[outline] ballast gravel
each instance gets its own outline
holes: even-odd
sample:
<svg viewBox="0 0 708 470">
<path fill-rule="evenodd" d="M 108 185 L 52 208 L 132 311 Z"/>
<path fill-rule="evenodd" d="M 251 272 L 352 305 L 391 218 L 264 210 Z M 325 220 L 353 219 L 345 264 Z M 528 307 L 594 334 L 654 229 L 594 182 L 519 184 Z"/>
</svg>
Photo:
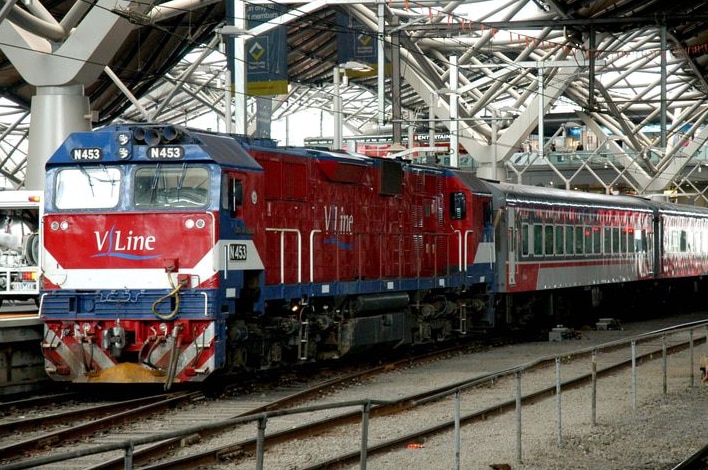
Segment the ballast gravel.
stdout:
<svg viewBox="0 0 708 470">
<path fill-rule="evenodd" d="M 489 417 L 485 422 L 461 426 L 459 448 L 455 447 L 454 432 L 450 430 L 414 443 L 403 444 L 396 450 L 369 456 L 365 467 L 370 470 L 406 469 L 525 470 L 669 470 L 708 443 L 708 421 L 704 414 L 708 407 L 708 383 L 701 383 L 698 368 L 700 355 L 708 353 L 708 346 L 701 344 L 693 350 L 695 371 L 691 371 L 688 349 L 669 356 L 666 383 L 664 377 L 661 358 L 644 362 L 637 367 L 636 394 L 632 386 L 633 379 L 627 370 L 598 379 L 594 426 L 592 420 L 591 393 L 589 387 L 560 392 L 560 407 L 556 397 L 523 406 L 521 414 L 521 442 L 517 440 L 517 418 L 514 412 Z M 579 338 L 557 342 L 538 342 L 502 347 L 483 352 L 460 356 L 380 376 L 321 398 L 317 403 L 340 402 L 365 398 L 387 400 L 411 394 L 424 388 L 456 382 L 475 375 L 529 362 L 540 357 L 568 354 L 573 351 L 682 322 L 708 320 L 708 313 L 661 319 L 623 325 L 623 331 L 583 331 Z M 332 456 L 331 449 L 359 449 L 361 426 L 351 426 L 313 439 L 295 442 L 266 451 L 264 465 L 265 469 L 300 470 Z M 373 417 L 369 424 L 369 445 L 403 435 L 415 429 L 452 419 L 454 411 L 454 400 L 450 398 L 426 411 L 406 413 L 404 418 L 388 421 L 383 417 Z M 490 393 L 498 400 L 513 400 L 516 394 L 515 381 L 509 378 L 508 383 L 480 389 L 476 398 L 465 398 L 461 405 L 463 414 L 483 405 Z M 554 373 L 551 369 L 545 378 L 537 377 L 522 382 L 523 392 L 553 384 Z M 255 468 L 255 457 L 209 468 L 236 470 Z M 269 422 L 268 432 L 274 432 L 279 426 L 275 420 Z M 584 368 L 586 364 L 573 362 L 567 368 Z M 359 463 L 344 468 L 359 469 Z M 625 350 L 611 354 L 627 354 Z"/>
</svg>

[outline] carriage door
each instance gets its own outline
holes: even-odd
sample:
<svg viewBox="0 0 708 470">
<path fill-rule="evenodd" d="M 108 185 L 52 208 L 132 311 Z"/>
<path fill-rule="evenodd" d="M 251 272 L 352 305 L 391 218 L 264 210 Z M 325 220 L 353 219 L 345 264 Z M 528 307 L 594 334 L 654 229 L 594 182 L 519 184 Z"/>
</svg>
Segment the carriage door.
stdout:
<svg viewBox="0 0 708 470">
<path fill-rule="evenodd" d="M 515 208 L 507 208 L 507 237 L 508 259 L 508 279 L 509 285 L 516 285 L 515 275 L 516 273 L 517 256 L 518 250 L 516 233 Z"/>
</svg>

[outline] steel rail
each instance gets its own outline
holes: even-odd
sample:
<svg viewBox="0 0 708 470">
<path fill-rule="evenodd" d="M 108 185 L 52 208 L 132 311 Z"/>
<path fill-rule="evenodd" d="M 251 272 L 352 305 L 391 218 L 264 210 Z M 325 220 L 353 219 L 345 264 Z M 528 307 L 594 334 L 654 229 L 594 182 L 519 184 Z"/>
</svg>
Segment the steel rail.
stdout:
<svg viewBox="0 0 708 470">
<path fill-rule="evenodd" d="M 147 413 L 154 413 L 178 403 L 196 399 L 204 395 L 200 392 L 192 392 L 165 396 L 158 402 L 150 403 L 125 411 L 64 429 L 42 434 L 42 435 L 0 447 L 0 454 L 3 458 L 8 460 L 31 450 L 52 445 L 58 442 L 81 437 L 117 424 L 122 424 L 131 420 L 137 415 L 143 416 Z"/>
</svg>

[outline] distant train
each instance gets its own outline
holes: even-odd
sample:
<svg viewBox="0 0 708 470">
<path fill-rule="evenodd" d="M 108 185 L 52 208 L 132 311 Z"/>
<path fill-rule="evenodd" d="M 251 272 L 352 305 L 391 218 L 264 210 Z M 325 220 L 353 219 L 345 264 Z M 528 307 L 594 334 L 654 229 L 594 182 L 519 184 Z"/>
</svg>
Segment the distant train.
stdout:
<svg viewBox="0 0 708 470">
<path fill-rule="evenodd" d="M 494 328 L 526 328 L 585 320 L 623 304 L 629 309 L 661 292 L 695 292 L 708 269 L 708 210 L 623 196 L 609 196 L 485 182 L 468 171 L 340 152 L 276 147 L 272 141 L 190 130 L 169 125 L 119 125 L 92 132 L 72 134 L 47 162 L 43 233 L 41 315 L 46 327 L 42 346 L 47 372 L 53 380 L 80 383 L 163 383 L 166 389 L 176 383 L 201 382 L 213 375 L 332 359 L 372 350 L 439 342 L 488 332 Z"/>
</svg>

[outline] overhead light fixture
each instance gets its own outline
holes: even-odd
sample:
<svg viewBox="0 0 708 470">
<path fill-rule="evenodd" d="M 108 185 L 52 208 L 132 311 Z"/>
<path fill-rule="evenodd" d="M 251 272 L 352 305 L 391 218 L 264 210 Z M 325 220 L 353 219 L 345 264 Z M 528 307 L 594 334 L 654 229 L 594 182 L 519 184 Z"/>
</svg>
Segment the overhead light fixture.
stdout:
<svg viewBox="0 0 708 470">
<path fill-rule="evenodd" d="M 373 70 L 373 68 L 367 64 L 356 61 L 347 61 L 347 62 L 340 64 L 338 68 L 345 70 L 349 70 L 361 72 L 368 72 Z"/>
<path fill-rule="evenodd" d="M 226 25 L 216 30 L 223 36 L 243 36 L 247 34 L 248 30 L 231 25 Z"/>
</svg>

